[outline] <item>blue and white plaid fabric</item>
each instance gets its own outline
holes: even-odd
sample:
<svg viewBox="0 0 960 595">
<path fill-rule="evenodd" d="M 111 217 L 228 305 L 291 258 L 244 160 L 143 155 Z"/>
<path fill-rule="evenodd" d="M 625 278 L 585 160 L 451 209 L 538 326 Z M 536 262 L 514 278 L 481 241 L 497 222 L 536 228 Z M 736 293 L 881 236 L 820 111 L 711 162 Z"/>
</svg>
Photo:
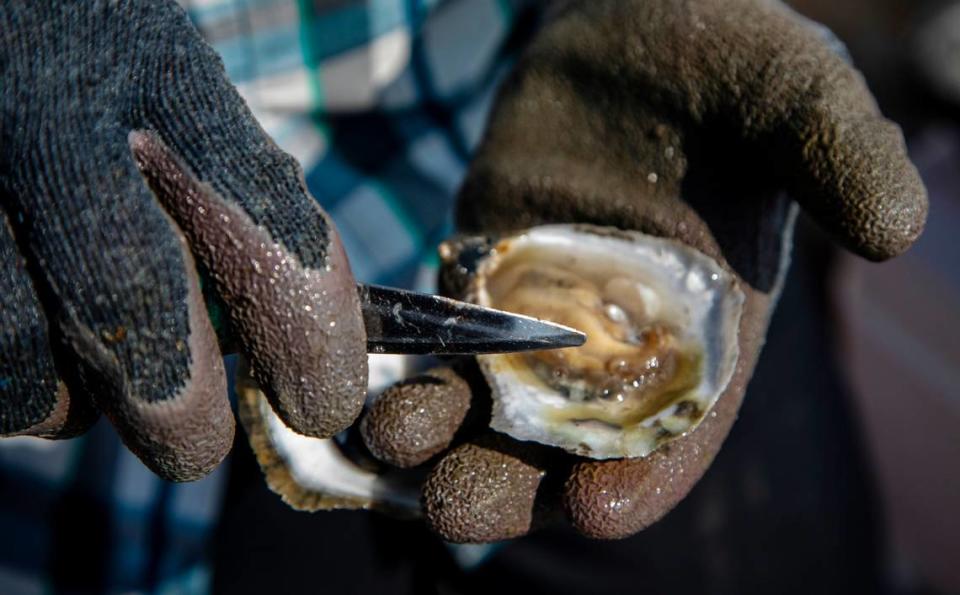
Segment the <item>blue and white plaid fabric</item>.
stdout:
<svg viewBox="0 0 960 595">
<path fill-rule="evenodd" d="M 362 281 L 431 289 L 436 244 L 451 231 L 452 201 L 469 157 L 482 132 L 495 87 L 510 66 L 516 40 L 512 37 L 519 15 L 534 8 L 529 0 L 181 0 L 193 21 L 222 56 L 228 73 L 269 135 L 302 163 L 309 188 L 337 223 L 355 272 Z M 0 595 L 56 592 L 65 586 L 51 577 L 66 576 L 110 592 L 205 593 L 210 580 L 206 552 L 225 488 L 225 464 L 202 481 L 174 485 L 158 479 L 121 445 L 111 426 L 103 420 L 88 435 L 71 441 L 49 442 L 25 437 L 0 441 L 0 526 L 5 537 L 0 542 Z M 103 552 L 101 566 L 70 568 L 70 552 L 79 548 Z"/>
</svg>

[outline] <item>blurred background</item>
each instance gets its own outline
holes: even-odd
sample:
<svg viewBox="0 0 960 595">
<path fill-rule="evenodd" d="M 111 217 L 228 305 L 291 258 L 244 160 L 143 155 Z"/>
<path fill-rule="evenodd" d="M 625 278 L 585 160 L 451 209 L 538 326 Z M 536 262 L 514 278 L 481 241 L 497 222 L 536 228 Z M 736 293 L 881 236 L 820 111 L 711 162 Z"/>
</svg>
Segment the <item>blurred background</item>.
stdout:
<svg viewBox="0 0 960 595">
<path fill-rule="evenodd" d="M 887 116 L 901 124 L 911 153 L 931 195 L 926 233 L 906 255 L 878 266 L 841 253 L 803 216 L 799 221 L 792 269 L 741 414 L 718 458 L 688 498 L 663 520 L 637 536 L 617 542 L 591 542 L 561 528 L 495 546 L 449 546 L 433 538 L 420 523 L 354 512 L 307 514 L 292 511 L 266 488 L 242 432 L 228 461 L 202 482 L 175 486 L 162 483 L 121 447 L 103 419 L 89 436 L 62 444 L 15 438 L 0 444 L 0 594 L 63 592 L 259 593 L 268 592 L 382 593 L 877 593 L 889 595 L 960 594 L 960 181 L 960 2 L 941 0 L 793 0 L 793 8 L 830 28 L 847 48 Z M 353 201 L 325 205 L 336 220 L 361 280 L 430 287 L 413 244 L 389 225 L 407 190 L 412 197 L 454 193 L 471 147 L 477 142 L 502 65 L 492 75 L 484 57 L 512 55 L 535 27 L 520 1 L 472 2 L 514 11 L 515 18 L 486 20 L 448 10 L 444 2 L 408 3 L 436 6 L 436 18 L 453 25 L 419 43 L 443 47 L 451 67 L 434 81 L 434 96 L 463 94 L 462 105 L 449 113 L 426 101 L 386 134 L 381 116 L 335 115 L 341 101 L 405 105 L 422 64 L 387 60 L 386 70 L 371 71 L 327 93 L 324 114 L 297 114 L 289 99 L 239 80 L 255 58 L 274 54 L 290 37 L 260 38 L 265 45 L 240 51 L 229 43 L 244 26 L 219 17 L 215 0 L 184 1 L 265 127 L 285 149 L 307 164 L 334 144 L 359 177 L 406 180 L 392 200 L 384 200 L 383 184 L 358 185 Z M 450 155 L 438 151 L 443 142 L 425 134 L 407 163 L 385 168 L 381 156 L 398 150 L 422 121 L 440 117 L 458 128 L 465 143 Z M 431 226 L 423 245 L 434 243 L 451 230 L 448 213 L 424 213 Z M 374 263 L 400 272 L 398 277 L 365 279 L 364 263 L 379 257 L 397 261 Z M 249 0 L 268 22 L 296 3 Z M 397 251 L 375 254 L 364 241 L 397 238 Z M 331 182 L 322 162 L 306 172 L 308 185 Z M 395 52 L 397 36 L 388 33 L 381 51 Z M 44 532 L 34 530 L 36 517 L 50 523 Z M 347 6 L 345 0 L 302 4 Z"/>
<path fill-rule="evenodd" d="M 837 324 L 837 357 L 850 393 L 860 441 L 864 444 L 881 515 L 878 521 L 885 529 L 884 571 L 894 587 L 911 592 L 960 592 L 960 471 L 960 250 L 954 240 L 960 228 L 960 3 L 856 0 L 840 3 L 815 0 L 793 2 L 802 13 L 829 25 L 847 45 L 857 66 L 863 71 L 884 112 L 903 127 L 912 157 L 929 190 L 930 214 L 924 235 L 909 253 L 880 267 L 837 253 L 829 279 Z"/>
</svg>

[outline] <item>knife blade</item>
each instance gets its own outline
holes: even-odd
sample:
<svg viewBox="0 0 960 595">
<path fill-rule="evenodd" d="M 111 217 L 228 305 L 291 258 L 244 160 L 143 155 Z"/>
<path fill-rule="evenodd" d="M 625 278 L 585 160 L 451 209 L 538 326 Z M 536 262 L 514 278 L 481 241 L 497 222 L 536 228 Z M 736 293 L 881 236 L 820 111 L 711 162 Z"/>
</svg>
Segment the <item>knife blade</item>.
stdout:
<svg viewBox="0 0 960 595">
<path fill-rule="evenodd" d="M 489 353 L 506 353 L 582 346 L 586 339 L 585 334 L 572 328 L 526 316 L 468 303 L 440 296 L 384 286 L 357 284 L 367 339 L 367 353 L 398 354 L 471 355 Z M 207 294 L 208 311 L 224 352 L 238 352 L 239 342 L 233 334 L 222 302 Z"/>
<path fill-rule="evenodd" d="M 357 286 L 360 294 L 369 353 L 442 354 L 465 354 L 504 353 L 582 346 L 586 339 L 584 334 L 572 328 L 534 318 L 476 305 L 440 296 L 380 286 L 362 284 Z"/>
</svg>

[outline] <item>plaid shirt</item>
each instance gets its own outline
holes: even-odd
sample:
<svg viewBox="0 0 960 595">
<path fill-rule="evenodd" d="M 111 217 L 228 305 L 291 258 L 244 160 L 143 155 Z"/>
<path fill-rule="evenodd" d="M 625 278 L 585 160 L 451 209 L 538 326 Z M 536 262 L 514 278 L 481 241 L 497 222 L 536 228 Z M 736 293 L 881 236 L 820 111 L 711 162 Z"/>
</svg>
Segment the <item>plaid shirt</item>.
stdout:
<svg viewBox="0 0 960 595">
<path fill-rule="evenodd" d="M 451 231 L 451 204 L 470 154 L 480 137 L 495 87 L 509 67 L 514 50 L 514 23 L 534 2 L 526 0 L 181 0 L 193 21 L 222 56 L 226 70 L 267 132 L 303 165 L 309 188 L 337 223 L 358 280 L 427 289 L 432 287 L 435 245 Z M 226 464 L 201 481 L 176 485 L 159 480 L 122 446 L 112 427 L 102 419 L 89 434 L 75 440 L 52 442 L 23 437 L 0 441 L 0 521 L 5 539 L 0 540 L 0 594 L 48 593 L 80 585 L 95 585 L 108 592 L 203 593 L 210 579 L 206 553 L 225 487 Z M 100 567 L 71 568 L 70 552 L 81 548 L 103 552 Z M 54 582 L 67 575 L 69 583 Z"/>
</svg>

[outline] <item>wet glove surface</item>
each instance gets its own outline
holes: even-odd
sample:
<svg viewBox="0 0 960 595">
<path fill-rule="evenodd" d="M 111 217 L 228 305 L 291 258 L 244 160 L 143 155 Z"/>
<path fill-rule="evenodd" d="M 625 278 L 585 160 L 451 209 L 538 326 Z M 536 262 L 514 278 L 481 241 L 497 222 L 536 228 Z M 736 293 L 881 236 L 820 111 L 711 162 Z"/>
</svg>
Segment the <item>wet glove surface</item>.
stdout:
<svg viewBox="0 0 960 595">
<path fill-rule="evenodd" d="M 925 190 L 906 154 L 899 128 L 882 117 L 860 76 L 826 45 L 816 29 L 780 4 L 757 0 L 607 1 L 565 2 L 533 43 L 502 90 L 485 137 L 461 193 L 457 221 L 463 232 L 494 235 L 545 223 L 575 222 L 614 226 L 681 240 L 715 259 L 735 274 L 746 296 L 739 332 L 740 358 L 732 379 L 710 414 L 696 430 L 641 459 L 593 461 L 486 431 L 483 424 L 447 434 L 448 452 L 432 459 L 422 498 L 428 523 L 446 540 L 480 542 L 519 536 L 541 525 L 565 518 L 587 537 L 621 538 L 649 526 L 678 503 L 708 468 L 733 423 L 757 359 L 788 262 L 794 212 L 787 193 L 842 245 L 871 260 L 887 259 L 907 249 L 923 229 L 927 207 Z M 488 414 L 484 386 L 468 371 L 475 394 L 469 417 Z M 392 441 L 406 442 L 402 422 L 380 419 L 366 428 L 390 428 Z M 443 403 L 452 419 L 464 419 L 465 413 L 449 404 Z M 399 409 L 379 402 L 370 415 Z M 366 437 L 385 453 L 384 436 Z M 451 426 L 431 416 L 435 428 Z M 419 460 L 407 451 L 404 460 Z"/>
<path fill-rule="evenodd" d="M 102 410 L 110 418 L 128 447 L 159 475 L 174 480 L 196 479 L 215 467 L 230 448 L 234 429 L 220 352 L 207 314 L 193 259 L 197 255 L 227 307 L 243 350 L 278 414 L 297 432 L 326 438 L 350 425 L 361 409 L 366 383 L 365 338 L 353 279 L 335 229 L 305 188 L 301 168 L 266 136 L 226 78 L 220 61 L 172 0 L 63 2 L 7 1 L 0 8 L 0 191 L 3 209 L 0 225 L 0 435 L 29 434 L 63 438 L 84 431 Z"/>
</svg>

